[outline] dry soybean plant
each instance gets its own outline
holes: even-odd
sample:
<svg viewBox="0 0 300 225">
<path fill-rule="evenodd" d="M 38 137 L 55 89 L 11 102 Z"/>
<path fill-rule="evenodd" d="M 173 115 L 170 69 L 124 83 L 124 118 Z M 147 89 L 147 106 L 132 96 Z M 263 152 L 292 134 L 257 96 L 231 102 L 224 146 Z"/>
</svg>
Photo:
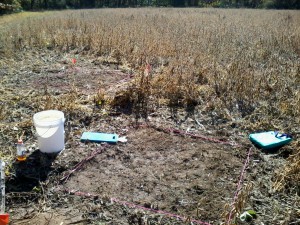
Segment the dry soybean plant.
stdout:
<svg viewBox="0 0 300 225">
<path fill-rule="evenodd" d="M 141 118 L 147 118 L 148 113 L 150 109 L 150 98 L 152 95 L 152 82 L 150 74 L 140 69 L 133 80 L 130 83 L 126 89 L 118 92 L 110 104 L 119 111 L 134 113 L 136 121 Z"/>
<path fill-rule="evenodd" d="M 169 104 L 189 107 L 210 103 L 220 117 L 225 108 L 230 114 L 230 118 L 244 118 L 246 122 L 245 127 L 250 130 L 257 129 L 262 129 L 263 121 L 281 117 L 296 122 L 299 118 L 299 75 L 300 61 L 299 57 L 300 35 L 300 15 L 295 11 L 270 11 L 242 9 L 238 10 L 204 9 L 101 9 L 97 10 L 86 10 L 68 11 L 63 13 L 53 12 L 28 18 L 12 26 L 1 26 L 1 54 L 9 56 L 19 51 L 23 51 L 34 48 L 59 49 L 63 51 L 77 50 L 78 52 L 113 58 L 116 64 L 127 64 L 133 69 L 139 69 L 148 63 L 153 67 L 152 99 L 165 99 Z M 143 86 L 136 89 L 144 90 Z M 285 127 L 282 122 L 281 128 Z"/>
<path fill-rule="evenodd" d="M 281 191 L 286 190 L 290 191 L 295 192 L 299 195 L 300 195 L 300 151 L 299 147 L 296 153 L 296 154 L 289 156 L 288 160 L 288 164 L 277 172 L 276 178 L 277 178 L 274 184 L 273 188 L 277 191 Z"/>
<path fill-rule="evenodd" d="M 227 225 L 235 225 L 237 220 L 237 217 L 242 213 L 245 208 L 247 202 L 251 192 L 253 188 L 253 184 L 252 183 L 248 183 L 241 192 L 239 192 L 236 200 L 233 205 L 226 204 L 224 210 L 223 217 L 226 222 L 222 224 Z"/>
</svg>

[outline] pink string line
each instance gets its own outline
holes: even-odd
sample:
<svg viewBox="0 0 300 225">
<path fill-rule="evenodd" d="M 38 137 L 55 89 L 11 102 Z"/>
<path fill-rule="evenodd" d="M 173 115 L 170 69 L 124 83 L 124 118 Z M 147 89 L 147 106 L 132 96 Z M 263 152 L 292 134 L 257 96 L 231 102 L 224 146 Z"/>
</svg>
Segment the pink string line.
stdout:
<svg viewBox="0 0 300 225">
<path fill-rule="evenodd" d="M 168 212 L 160 210 L 156 210 L 151 208 L 143 207 L 145 206 L 135 204 L 130 202 L 124 201 L 122 201 L 116 198 L 111 198 L 111 202 L 114 202 L 118 204 L 123 205 L 134 208 L 139 209 L 146 211 L 164 215 L 169 217 L 178 219 L 184 221 L 189 221 L 197 224 L 204 225 L 212 225 L 212 224 L 198 220 L 189 218 L 190 217 L 186 217 Z M 91 198 L 99 197 L 99 195 L 92 194 L 90 193 L 73 190 L 64 189 L 63 191 L 69 193 L 69 194 L 73 194 L 77 196 L 82 196 Z"/>
<path fill-rule="evenodd" d="M 173 128 L 165 128 L 157 127 L 153 125 L 142 124 L 138 126 L 141 127 L 151 127 L 158 130 L 162 131 L 166 133 L 170 133 L 179 134 L 183 136 L 189 136 L 193 138 L 196 138 L 212 142 L 227 145 L 241 147 L 243 147 L 244 146 L 233 142 L 220 140 L 221 139 L 211 138 L 207 137 L 202 135 L 196 134 L 190 132 L 186 132 L 186 131 Z"/>
<path fill-rule="evenodd" d="M 170 217 L 179 219 L 179 220 L 192 222 L 197 224 L 208 225 L 213 225 L 209 223 L 194 219 L 193 219 L 175 214 L 168 212 L 160 210 L 156 210 L 151 208 L 147 208 L 143 206 L 128 202 L 119 200 L 115 198 L 111 198 L 111 201 L 120 204 L 135 208 L 140 209 L 142 210 L 151 212 L 164 215 Z"/>
<path fill-rule="evenodd" d="M 222 144 L 234 146 L 238 146 L 240 147 L 243 146 L 229 141 L 225 141 L 218 139 L 206 137 L 202 135 L 194 134 L 189 132 L 185 132 L 181 130 L 175 129 L 169 129 L 169 131 L 174 133 L 177 134 L 185 135 L 189 136 L 193 138 L 197 138 L 208 141 Z"/>
<path fill-rule="evenodd" d="M 234 209 L 234 204 L 236 203 L 238 196 L 239 193 L 242 188 L 243 187 L 241 187 L 244 180 L 244 175 L 249 164 L 250 160 L 250 156 L 252 151 L 252 147 L 250 147 L 248 151 L 247 157 L 244 164 L 243 168 L 241 172 L 237 186 L 236 192 L 235 192 L 232 204 L 231 203 L 232 208 L 229 215 L 227 223 L 227 225 L 230 225 L 231 219 L 232 221 L 232 216 Z"/>
<path fill-rule="evenodd" d="M 105 144 L 104 145 L 94 151 L 87 157 L 82 160 L 73 167 L 71 171 L 70 171 L 60 179 L 60 182 L 66 182 L 73 173 L 81 169 L 85 163 L 89 161 L 99 154 L 103 152 L 108 146 L 109 145 Z"/>
</svg>

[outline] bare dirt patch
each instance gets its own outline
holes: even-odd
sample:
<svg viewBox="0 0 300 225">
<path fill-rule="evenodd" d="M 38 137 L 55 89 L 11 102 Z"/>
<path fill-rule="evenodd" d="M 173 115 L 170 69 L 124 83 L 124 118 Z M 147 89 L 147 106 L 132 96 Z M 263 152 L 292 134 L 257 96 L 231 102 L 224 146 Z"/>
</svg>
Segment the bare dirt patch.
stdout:
<svg viewBox="0 0 300 225">
<path fill-rule="evenodd" d="M 241 164 L 240 159 L 236 157 L 232 157 L 233 149 L 215 144 L 210 144 L 188 138 L 180 137 L 174 135 L 166 134 L 150 129 L 130 130 L 128 134 L 129 143 L 109 147 L 102 153 L 86 165 L 86 168 L 69 179 L 63 187 L 69 189 L 75 190 L 80 187 L 80 191 L 94 193 L 106 196 L 110 196 L 149 207 L 152 206 L 159 209 L 181 214 L 192 217 L 196 215 L 196 211 L 199 210 L 199 214 L 203 219 L 213 221 L 217 220 L 223 209 L 222 207 L 225 203 L 230 198 L 240 171 Z M 74 149 L 74 155 L 78 151 L 85 151 L 90 147 Z M 210 212 L 212 208 L 214 211 Z"/>
</svg>

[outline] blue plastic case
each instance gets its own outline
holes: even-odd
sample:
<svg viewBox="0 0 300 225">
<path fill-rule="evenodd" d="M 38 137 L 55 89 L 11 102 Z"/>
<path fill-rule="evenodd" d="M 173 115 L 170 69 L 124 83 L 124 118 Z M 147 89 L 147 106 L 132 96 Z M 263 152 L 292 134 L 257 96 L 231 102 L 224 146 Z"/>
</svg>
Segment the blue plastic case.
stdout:
<svg viewBox="0 0 300 225">
<path fill-rule="evenodd" d="M 249 139 L 256 145 L 259 147 L 260 147 L 265 150 L 278 148 L 292 141 L 292 137 L 290 135 L 286 134 L 282 134 L 278 132 L 274 131 L 269 131 L 267 132 L 257 133 L 251 134 L 249 135 Z"/>
</svg>

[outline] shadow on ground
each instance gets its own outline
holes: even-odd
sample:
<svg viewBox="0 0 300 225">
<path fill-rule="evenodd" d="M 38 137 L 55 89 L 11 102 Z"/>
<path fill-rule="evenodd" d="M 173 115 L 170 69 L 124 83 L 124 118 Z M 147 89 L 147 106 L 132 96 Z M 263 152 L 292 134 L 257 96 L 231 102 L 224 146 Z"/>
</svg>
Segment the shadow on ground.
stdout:
<svg viewBox="0 0 300 225">
<path fill-rule="evenodd" d="M 31 154 L 27 157 L 26 161 L 15 161 L 12 167 L 12 171 L 15 173 L 6 183 L 6 193 L 13 192 L 29 192 L 33 190 L 33 188 L 40 186 L 40 182 L 46 181 L 49 174 L 55 169 L 52 167 L 52 163 L 56 158 L 58 154 L 47 154 L 43 153 L 37 150 Z"/>
</svg>

